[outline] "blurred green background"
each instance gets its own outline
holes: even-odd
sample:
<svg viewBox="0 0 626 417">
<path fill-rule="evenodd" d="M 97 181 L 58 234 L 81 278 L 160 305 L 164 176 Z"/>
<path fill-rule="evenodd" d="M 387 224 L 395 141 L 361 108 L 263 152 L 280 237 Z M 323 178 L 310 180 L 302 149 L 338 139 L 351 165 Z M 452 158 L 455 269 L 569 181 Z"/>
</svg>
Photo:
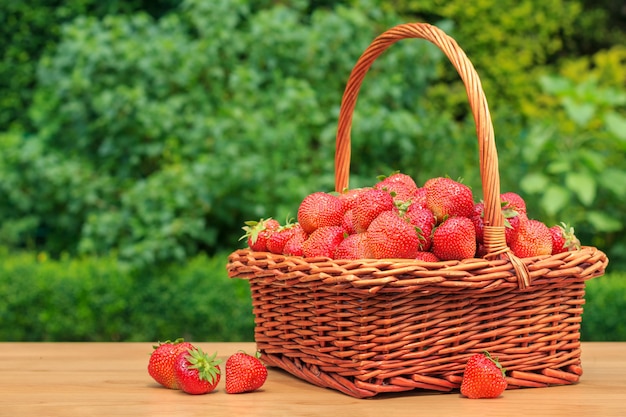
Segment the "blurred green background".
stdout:
<svg viewBox="0 0 626 417">
<path fill-rule="evenodd" d="M 588 283 L 582 334 L 584 340 L 626 340 L 626 8 L 622 0 L 397 0 L 291 1 L 195 0 L 0 0 L 0 340 L 149 341 L 185 337 L 191 340 L 253 340 L 253 321 L 247 283 L 226 278 L 226 255 L 240 246 L 243 221 L 271 216 L 281 220 L 294 215 L 303 196 L 314 191 L 331 191 L 334 186 L 334 138 L 341 95 L 351 68 L 373 38 L 392 25 L 414 21 L 434 23 L 455 38 L 478 70 L 489 102 L 498 146 L 502 192 L 515 191 L 526 198 L 530 216 L 551 224 L 566 222 L 574 225 L 582 243 L 605 250 L 611 262 L 606 275 Z M 441 52 L 427 41 L 407 40 L 395 44 L 374 64 L 362 88 L 353 123 L 351 186 L 371 185 L 377 176 L 401 169 L 421 183 L 434 176 L 462 177 L 481 198 L 475 132 L 463 85 Z"/>
</svg>

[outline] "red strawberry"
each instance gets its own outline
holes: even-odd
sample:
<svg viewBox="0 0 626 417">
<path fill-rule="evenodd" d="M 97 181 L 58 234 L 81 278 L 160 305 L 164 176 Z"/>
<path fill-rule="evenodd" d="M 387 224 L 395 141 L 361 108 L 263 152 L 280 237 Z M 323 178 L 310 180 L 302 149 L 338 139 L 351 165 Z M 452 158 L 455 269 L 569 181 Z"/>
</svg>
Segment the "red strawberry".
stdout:
<svg viewBox="0 0 626 417">
<path fill-rule="evenodd" d="M 497 360 L 492 358 L 488 352 L 475 354 L 470 357 L 466 365 L 461 385 L 461 394 L 471 399 L 486 398 L 497 398 L 507 389 L 507 383 L 504 370 Z"/>
<path fill-rule="evenodd" d="M 467 186 L 449 178 L 439 177 L 427 181 L 424 186 L 427 190 L 426 197 L 426 205 L 433 213 L 437 219 L 437 223 L 441 223 L 446 217 L 458 216 L 463 217 L 471 217 L 474 207 L 473 195 L 471 189 Z"/>
<path fill-rule="evenodd" d="M 344 211 L 342 201 L 335 195 L 323 192 L 316 192 L 306 196 L 300 204 L 297 215 L 298 221 L 305 232 L 310 234 L 320 227 L 327 226 L 337 226 L 341 225 Z"/>
<path fill-rule="evenodd" d="M 191 348 L 186 351 L 179 353 L 174 364 L 174 373 L 179 386 L 181 390 L 189 394 L 205 394 L 214 390 L 220 379 L 220 370 L 219 363 L 222 361 L 216 360 L 217 352 L 210 357 L 199 348 Z"/>
<path fill-rule="evenodd" d="M 412 203 L 426 207 L 426 201 L 427 189 L 424 187 L 419 187 L 416 192 L 412 200 Z"/>
<path fill-rule="evenodd" d="M 479 202 L 475 203 L 473 213 L 471 217 L 470 217 L 475 227 L 477 243 L 483 243 L 484 227 L 484 202 Z"/>
<path fill-rule="evenodd" d="M 341 241 L 335 250 L 333 258 L 336 259 L 363 259 L 372 258 L 370 247 L 367 237 L 367 232 L 362 232 L 360 233 L 350 234 Z"/>
<path fill-rule="evenodd" d="M 425 251 L 420 251 L 416 253 L 415 259 L 427 262 L 437 262 L 441 261 L 431 252 Z"/>
<path fill-rule="evenodd" d="M 378 215 L 384 211 L 393 210 L 396 208 L 393 198 L 390 193 L 378 189 L 372 188 L 366 190 L 359 194 L 356 200 L 356 204 L 353 210 L 353 221 L 356 232 L 363 232 L 367 230 L 370 224 Z"/>
<path fill-rule="evenodd" d="M 241 352 L 237 352 L 228 358 L 225 365 L 226 392 L 229 394 L 234 394 L 254 391 L 262 387 L 267 378 L 268 373 L 266 368 L 263 364 L 257 357 Z"/>
<path fill-rule="evenodd" d="M 277 230 L 280 226 L 279 222 L 271 218 L 266 219 L 262 219 L 258 221 L 248 221 L 244 223 L 247 225 L 242 228 L 246 232 L 241 239 L 247 239 L 248 246 L 251 250 L 260 252 L 267 251 L 267 241 L 274 230 Z"/>
<path fill-rule="evenodd" d="M 436 219 L 431 210 L 416 203 L 411 203 L 404 214 L 409 221 L 417 230 L 420 241 L 419 251 L 426 251 L 430 250 L 432 243 L 432 233 L 436 223 Z"/>
<path fill-rule="evenodd" d="M 396 210 L 388 210 L 379 214 L 370 224 L 367 230 L 367 234 L 371 252 L 374 258 L 378 259 L 387 258 L 403 258 L 414 259 L 420 247 L 420 240 L 417 232 L 414 226 L 409 223 L 406 219 L 402 218 Z"/>
<path fill-rule="evenodd" d="M 324 226 L 317 229 L 312 233 L 308 237 L 304 242 L 302 248 L 304 257 L 325 257 L 332 258 L 336 248 L 344 238 L 344 229 L 340 226 Z"/>
<path fill-rule="evenodd" d="M 510 247 L 514 254 L 521 258 L 531 257 L 552 254 L 552 235 L 547 226 L 543 223 L 537 220 L 528 219 L 520 221 L 520 226 L 511 243 Z"/>
<path fill-rule="evenodd" d="M 267 248 L 271 253 L 278 254 L 282 254 L 285 246 L 288 241 L 297 233 L 302 230 L 302 229 L 299 223 L 289 223 L 283 226 L 282 226 L 272 233 L 267 242 Z"/>
<path fill-rule="evenodd" d="M 389 192 L 395 200 L 404 202 L 413 200 L 415 198 L 418 188 L 414 180 L 408 175 L 398 172 L 386 177 L 380 177 L 379 182 L 374 185 L 374 188 L 380 189 Z"/>
<path fill-rule="evenodd" d="M 308 238 L 308 234 L 301 229 L 295 231 L 294 235 L 285 243 L 283 250 L 283 254 L 289 256 L 303 256 L 303 247 L 304 241 Z"/>
<path fill-rule="evenodd" d="M 357 233 L 354 223 L 354 210 L 352 209 L 348 209 L 344 214 L 344 216 L 342 220 L 342 226 L 344 230 L 348 235 Z"/>
<path fill-rule="evenodd" d="M 513 192 L 507 192 L 502 194 L 501 194 L 500 198 L 502 202 L 502 207 L 503 211 L 513 211 L 519 214 L 527 214 L 526 204 L 523 198 L 517 194 Z M 505 213 L 505 217 L 508 217 Z"/>
<path fill-rule="evenodd" d="M 356 204 L 357 196 L 369 188 L 356 188 L 352 189 L 346 190 L 339 194 L 338 197 L 341 201 L 343 206 L 343 211 L 345 212 L 354 208 Z"/>
<path fill-rule="evenodd" d="M 510 211 L 506 210 L 504 211 L 505 219 L 505 237 L 507 245 L 510 247 L 517 234 L 521 224 L 528 220 L 526 213 L 512 214 Z"/>
<path fill-rule="evenodd" d="M 433 236 L 432 252 L 441 260 L 460 260 L 474 257 L 476 252 L 476 235 L 474 226 L 471 220 L 466 217 L 449 217 L 435 229 Z"/>
<path fill-rule="evenodd" d="M 574 228 L 564 223 L 553 226 L 549 229 L 552 237 L 552 255 L 568 251 L 576 250 L 580 249 L 581 245 L 574 232 Z"/>
<path fill-rule="evenodd" d="M 148 369 L 150 376 L 157 382 L 167 388 L 174 389 L 179 389 L 174 373 L 174 363 L 178 355 L 182 352 L 186 352 L 189 348 L 193 348 L 192 344 L 181 339 L 176 339 L 174 342 L 168 341 L 158 343 L 154 348 L 149 360 Z"/>
</svg>

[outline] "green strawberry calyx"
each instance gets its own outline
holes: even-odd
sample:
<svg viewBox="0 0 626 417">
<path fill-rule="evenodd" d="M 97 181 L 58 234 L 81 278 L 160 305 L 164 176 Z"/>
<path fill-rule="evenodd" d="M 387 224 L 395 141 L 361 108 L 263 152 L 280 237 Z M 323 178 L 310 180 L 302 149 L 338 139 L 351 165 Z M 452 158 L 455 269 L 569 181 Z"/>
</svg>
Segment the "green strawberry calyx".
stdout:
<svg viewBox="0 0 626 417">
<path fill-rule="evenodd" d="M 502 366 L 497 358 L 492 357 L 490 353 L 489 352 L 485 350 L 483 353 L 487 359 L 488 359 L 494 363 L 498 369 L 502 372 L 502 376 L 505 377 L 506 375 L 506 369 Z"/>
<path fill-rule="evenodd" d="M 199 348 L 195 348 L 193 349 L 189 349 L 186 359 L 189 362 L 188 369 L 194 369 L 198 370 L 198 376 L 201 380 L 205 380 L 211 383 L 215 381 L 220 372 L 218 365 L 222 362 L 220 359 L 216 359 L 217 352 L 210 356 L 209 356 Z"/>
</svg>

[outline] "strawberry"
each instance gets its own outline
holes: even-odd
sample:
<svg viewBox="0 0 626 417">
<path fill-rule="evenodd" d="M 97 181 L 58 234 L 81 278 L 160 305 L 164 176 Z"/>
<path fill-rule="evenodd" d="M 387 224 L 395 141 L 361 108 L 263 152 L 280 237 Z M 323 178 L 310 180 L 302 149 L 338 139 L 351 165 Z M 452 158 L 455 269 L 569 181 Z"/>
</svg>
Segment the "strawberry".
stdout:
<svg viewBox="0 0 626 417">
<path fill-rule="evenodd" d="M 354 210 L 352 209 L 348 209 L 350 210 L 345 211 L 342 221 L 342 226 L 344 230 L 348 235 L 357 233 L 354 223 Z"/>
<path fill-rule="evenodd" d="M 298 221 L 305 232 L 311 234 L 317 229 L 324 226 L 337 226 L 341 225 L 344 211 L 342 201 L 335 195 L 323 192 L 315 192 L 306 196 L 301 203 L 298 209 Z"/>
<path fill-rule="evenodd" d="M 380 189 L 390 193 L 395 201 L 399 201 L 404 202 L 413 200 L 415 198 L 418 188 L 414 180 L 408 175 L 397 172 L 387 177 L 379 177 L 379 182 L 374 185 L 374 188 Z"/>
<path fill-rule="evenodd" d="M 472 399 L 485 398 L 497 398 L 506 390 L 507 386 L 505 371 L 499 363 L 497 359 L 492 358 L 488 352 L 474 354 L 470 357 L 466 364 L 460 390 L 462 395 Z"/>
<path fill-rule="evenodd" d="M 504 211 L 505 219 L 505 237 L 507 245 L 510 246 L 518 232 L 520 225 L 524 222 L 528 220 L 526 213 L 512 214 L 510 211 L 506 210 Z"/>
<path fill-rule="evenodd" d="M 289 223 L 283 226 L 282 226 L 273 232 L 267 241 L 267 250 L 272 253 L 277 254 L 282 254 L 287 241 L 297 233 L 302 230 L 302 229 L 299 223 Z"/>
<path fill-rule="evenodd" d="M 263 252 L 267 250 L 267 242 L 271 234 L 280 227 L 279 222 L 271 218 L 266 219 L 262 219 L 258 221 L 248 221 L 244 223 L 247 225 L 242 228 L 246 233 L 239 239 L 247 239 L 248 247 L 253 251 Z"/>
<path fill-rule="evenodd" d="M 441 261 L 431 252 L 425 251 L 418 251 L 416 254 L 415 259 L 427 262 L 437 262 Z"/>
<path fill-rule="evenodd" d="M 421 206 L 426 207 L 426 199 L 427 189 L 424 187 L 419 187 L 415 193 L 413 198 L 412 201 L 413 204 L 416 204 Z"/>
<path fill-rule="evenodd" d="M 369 188 L 356 188 L 354 189 L 348 189 L 343 191 L 342 193 L 338 194 L 338 198 L 341 200 L 343 207 L 343 211 L 345 212 L 354 208 L 356 204 L 357 196 Z"/>
<path fill-rule="evenodd" d="M 379 214 L 370 224 L 367 230 L 367 234 L 371 252 L 374 258 L 378 259 L 387 258 L 403 258 L 414 259 L 420 247 L 420 239 L 414 226 L 399 214 L 396 210 L 388 210 Z"/>
<path fill-rule="evenodd" d="M 153 351 L 150 356 L 148 367 L 148 371 L 151 377 L 157 382 L 167 388 L 172 389 L 179 389 L 174 373 L 174 363 L 176 358 L 181 352 L 185 352 L 194 346 L 190 342 L 186 342 L 182 339 L 177 339 L 172 342 L 170 341 L 160 342 L 155 346 Z"/>
<path fill-rule="evenodd" d="M 510 247 L 514 254 L 521 258 L 531 257 L 552 254 L 552 236 L 547 226 L 543 223 L 537 220 L 527 219 L 522 219 L 517 232 L 511 242 Z"/>
<path fill-rule="evenodd" d="M 189 394 L 205 394 L 214 390 L 220 379 L 220 369 L 219 364 L 221 361 L 216 359 L 217 352 L 210 357 L 199 348 L 192 347 L 178 354 L 174 364 L 174 373 L 178 384 L 181 390 Z"/>
<path fill-rule="evenodd" d="M 283 248 L 283 254 L 289 256 L 303 256 L 303 247 L 304 241 L 308 238 L 308 234 L 300 228 L 295 231 L 293 236 L 286 242 Z"/>
<path fill-rule="evenodd" d="M 436 223 L 436 219 L 431 210 L 416 203 L 411 203 L 405 211 L 405 216 L 414 227 L 416 228 L 420 242 L 419 251 L 426 251 L 430 250 L 432 243 L 432 233 Z"/>
<path fill-rule="evenodd" d="M 476 233 L 476 237 L 477 243 L 483 243 L 484 227 L 484 203 L 482 202 L 475 203 L 473 212 L 470 218 L 474 225 Z"/>
<path fill-rule="evenodd" d="M 471 189 L 467 186 L 457 181 L 444 177 L 437 177 L 427 181 L 424 186 L 426 189 L 426 205 L 434 214 L 439 225 L 446 217 L 458 216 L 463 217 L 469 217 L 473 214 L 474 206 L 473 195 Z"/>
<path fill-rule="evenodd" d="M 226 393 L 230 394 L 234 394 L 254 391 L 262 387 L 267 378 L 268 373 L 266 368 L 260 360 L 256 357 L 243 352 L 237 352 L 229 357 L 225 364 Z"/>
<path fill-rule="evenodd" d="M 397 209 L 391 194 L 383 190 L 372 188 L 365 190 L 358 195 L 356 200 L 356 204 L 353 209 L 353 222 L 356 232 L 363 232 L 367 230 L 370 224 L 378 215 L 384 211 Z"/>
<path fill-rule="evenodd" d="M 450 217 L 444 220 L 434 231 L 433 236 L 432 252 L 441 260 L 460 260 L 474 257 L 476 252 L 476 234 L 474 225 L 470 219 L 466 217 L 460 217 Z"/>
<path fill-rule="evenodd" d="M 344 229 L 340 226 L 324 226 L 317 229 L 312 233 L 308 237 L 304 242 L 302 248 L 304 257 L 325 257 L 332 258 L 336 248 L 344 238 Z"/>
<path fill-rule="evenodd" d="M 562 222 L 561 225 L 555 225 L 549 228 L 552 238 L 552 255 L 568 251 L 576 250 L 580 249 L 581 245 L 574 232 L 574 228 Z"/>
<path fill-rule="evenodd" d="M 362 232 L 360 233 L 350 234 L 342 240 L 336 248 L 333 258 L 336 259 L 363 259 L 372 258 L 370 247 L 367 236 L 367 232 Z"/>
<path fill-rule="evenodd" d="M 515 212 L 517 214 L 527 214 L 526 204 L 523 198 L 517 194 L 513 192 L 506 192 L 502 194 L 501 193 L 500 198 L 502 202 L 502 207 L 503 211 Z M 510 217 L 505 214 L 505 217 Z"/>
</svg>

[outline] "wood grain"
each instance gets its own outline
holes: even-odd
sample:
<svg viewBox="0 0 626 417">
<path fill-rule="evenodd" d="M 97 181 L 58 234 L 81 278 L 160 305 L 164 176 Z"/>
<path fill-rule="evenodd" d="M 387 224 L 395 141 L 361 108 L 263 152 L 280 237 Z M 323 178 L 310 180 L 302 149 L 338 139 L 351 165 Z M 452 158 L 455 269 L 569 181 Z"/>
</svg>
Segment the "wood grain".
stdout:
<svg viewBox="0 0 626 417">
<path fill-rule="evenodd" d="M 225 394 L 223 378 L 215 392 L 207 395 L 193 396 L 159 387 L 149 376 L 146 369 L 151 348 L 151 343 L 16 343 L 0 342 L 0 415 L 13 416 L 233 416 L 368 416 L 502 416 L 626 416 L 626 343 L 583 343 L 582 362 L 584 373 L 579 383 L 574 385 L 512 390 L 495 400 L 471 400 L 461 397 L 457 392 L 442 394 L 412 392 L 408 394 L 381 395 L 370 399 L 355 399 L 330 389 L 318 388 L 275 368 L 270 368 L 268 380 L 260 392 L 232 395 Z M 196 343 L 208 352 L 217 351 L 222 359 L 239 350 L 254 351 L 255 343 Z"/>
</svg>

